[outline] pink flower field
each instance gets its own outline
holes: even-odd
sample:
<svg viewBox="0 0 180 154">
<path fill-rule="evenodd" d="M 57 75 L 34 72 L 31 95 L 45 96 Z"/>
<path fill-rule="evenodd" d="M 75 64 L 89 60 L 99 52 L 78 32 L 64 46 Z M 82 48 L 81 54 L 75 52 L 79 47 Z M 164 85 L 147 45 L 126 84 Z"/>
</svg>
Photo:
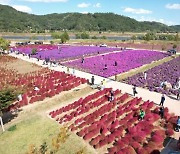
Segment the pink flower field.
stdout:
<svg viewBox="0 0 180 154">
<path fill-rule="evenodd" d="M 90 73 L 105 77 L 109 77 L 118 74 L 129 71 L 129 70 L 134 69 L 141 66 L 145 64 L 151 63 L 153 61 L 159 60 L 168 56 L 167 54 L 161 52 L 145 50 L 126 50 L 122 52 L 120 52 L 107 54 L 94 57 L 88 58 L 85 59 L 84 63 L 81 62 L 81 60 L 77 60 L 70 62 L 65 63 L 66 66 L 78 68 L 78 69 L 86 71 Z M 117 66 L 115 66 L 115 61 L 117 62 Z M 105 68 L 105 65 L 107 65 L 107 69 L 103 69 Z"/>
</svg>

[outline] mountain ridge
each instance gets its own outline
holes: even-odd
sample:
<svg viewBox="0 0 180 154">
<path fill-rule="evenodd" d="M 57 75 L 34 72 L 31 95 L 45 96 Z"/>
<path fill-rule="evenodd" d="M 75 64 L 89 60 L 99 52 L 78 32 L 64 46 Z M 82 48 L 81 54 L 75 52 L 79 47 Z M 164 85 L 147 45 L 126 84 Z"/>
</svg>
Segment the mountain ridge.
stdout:
<svg viewBox="0 0 180 154">
<path fill-rule="evenodd" d="M 140 22 L 132 18 L 112 13 L 91 13 L 85 14 L 79 13 L 73 12 L 75 13 L 55 13 L 44 15 L 38 15 L 30 14 L 18 11 L 10 6 L 4 5 L 0 5 L 0 14 L 1 12 L 0 21 L 0 32 L 36 32 L 53 31 L 57 31 L 67 29 L 65 30 L 84 31 L 106 31 L 129 32 L 143 32 L 147 31 L 164 32 L 173 32 L 180 31 L 180 25 L 170 26 L 157 22 L 152 22 L 146 21 Z"/>
</svg>

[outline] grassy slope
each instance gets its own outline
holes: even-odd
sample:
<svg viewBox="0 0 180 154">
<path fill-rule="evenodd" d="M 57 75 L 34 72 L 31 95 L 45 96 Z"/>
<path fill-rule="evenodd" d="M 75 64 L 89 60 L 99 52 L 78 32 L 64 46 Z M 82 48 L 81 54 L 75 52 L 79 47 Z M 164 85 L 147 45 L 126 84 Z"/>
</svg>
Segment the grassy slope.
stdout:
<svg viewBox="0 0 180 154">
<path fill-rule="evenodd" d="M 48 118 L 43 118 L 37 115 L 33 117 L 21 122 L 16 125 L 16 130 L 12 131 L 6 131 L 5 133 L 1 133 L 0 136 L 0 153 L 3 154 L 19 154 L 26 153 L 29 147 L 29 145 L 33 144 L 37 147 L 40 146 L 45 140 L 51 147 L 51 142 L 53 137 L 58 133 L 60 126 L 60 125 Z M 85 142 L 80 138 L 76 135 L 72 133 L 69 134 L 71 134 L 65 143 L 61 145 L 61 147 L 58 153 L 65 154 L 73 154 L 79 151 L 80 149 L 85 148 L 85 150 L 87 154 L 92 154 L 96 152 L 91 148 L 87 148 L 87 146 Z"/>
<path fill-rule="evenodd" d="M 44 119 L 39 116 L 35 116 L 21 122 L 16 125 L 16 130 L 12 131 L 7 131 L 4 133 L 0 135 L 0 153 L 7 154 L 14 154 L 25 153 L 25 152 L 30 144 L 40 145 L 43 141 L 49 141 L 56 132 L 58 132 L 58 124 L 51 120 L 47 118 L 44 118 Z"/>
</svg>

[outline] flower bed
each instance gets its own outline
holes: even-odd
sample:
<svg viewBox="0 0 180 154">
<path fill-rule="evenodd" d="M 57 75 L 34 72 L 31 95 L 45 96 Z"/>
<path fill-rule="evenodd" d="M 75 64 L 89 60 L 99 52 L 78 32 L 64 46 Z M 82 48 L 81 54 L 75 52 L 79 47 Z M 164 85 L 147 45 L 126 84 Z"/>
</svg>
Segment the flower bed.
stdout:
<svg viewBox="0 0 180 154">
<path fill-rule="evenodd" d="M 64 64 L 71 67 L 75 67 L 77 68 L 91 73 L 94 74 L 105 77 L 109 77 L 114 75 L 129 71 L 130 70 L 152 62 L 163 58 L 169 55 L 160 52 L 144 50 L 128 50 L 126 51 L 120 52 L 107 54 L 103 56 L 104 55 L 88 58 L 85 59 L 84 63 L 81 63 L 81 60 L 77 60 L 72 62 L 68 62 Z M 107 69 L 103 69 L 105 68 L 105 64 L 107 65 Z M 115 61 L 117 62 L 117 66 L 115 66 Z"/>
<path fill-rule="evenodd" d="M 173 125 L 177 119 L 177 116 L 172 115 L 168 113 L 168 109 L 165 107 L 165 114 L 170 116 L 165 116 L 165 118 L 161 119 L 158 113 L 159 108 L 155 106 L 154 103 L 149 101 L 143 102 L 141 98 L 132 98 L 127 94 L 123 94 L 118 90 L 114 91 L 115 99 L 109 103 L 107 97 L 110 93 L 111 88 L 108 88 L 90 95 L 83 99 L 81 98 L 73 103 L 55 110 L 49 113 L 50 116 L 56 120 L 59 124 L 66 125 L 69 129 L 88 142 L 93 148 L 98 149 L 103 148 L 103 153 L 116 153 L 120 152 L 126 153 L 130 153 L 134 150 L 134 153 L 142 153 L 143 149 L 150 153 L 154 150 L 160 150 L 163 146 L 163 142 L 165 138 L 174 134 L 173 129 Z M 142 121 L 138 121 L 137 112 L 138 114 L 140 107 L 144 110 L 146 114 Z"/>
<path fill-rule="evenodd" d="M 143 87 L 146 85 L 150 91 L 155 91 L 164 93 L 169 94 L 171 93 L 176 94 L 176 90 L 164 90 L 160 88 L 159 89 L 161 82 L 166 81 L 173 85 L 176 83 L 176 79 L 180 77 L 180 56 L 170 61 L 155 67 L 147 71 L 147 80 L 144 79 L 144 77 L 143 73 L 139 73 L 133 76 L 126 79 L 125 82 L 129 84 L 135 85 L 139 87 Z"/>
<path fill-rule="evenodd" d="M 87 80 L 82 78 L 76 77 L 72 75 L 67 74 L 63 72 L 59 72 L 46 69 L 41 69 L 41 70 L 26 74 L 20 74 L 12 70 L 7 70 L 0 66 L 0 91 L 4 88 L 11 86 L 15 87 L 17 89 L 21 89 L 23 92 L 22 97 L 22 101 L 18 101 L 14 102 L 15 103 L 11 105 L 5 110 L 13 110 L 37 101 L 41 101 L 45 99 L 47 97 L 51 97 L 62 92 L 63 91 L 67 91 L 82 84 L 87 83 Z M 2 56 L 2 61 L 12 61 L 16 59 L 8 56 Z M 35 87 L 38 87 L 39 90 L 34 90 Z"/>
<path fill-rule="evenodd" d="M 50 59 L 57 60 L 72 59 L 80 57 L 87 55 L 91 55 L 101 53 L 111 52 L 115 50 L 121 50 L 118 48 L 98 47 L 96 46 L 77 46 L 59 45 L 60 46 L 54 45 L 29 45 L 25 46 L 21 46 L 12 48 L 13 50 L 18 51 L 21 53 L 30 54 L 32 53 L 32 49 L 34 48 L 37 49 L 37 54 L 32 57 L 34 57 L 38 58 L 41 57 L 41 59 L 44 59 L 49 57 Z"/>
</svg>

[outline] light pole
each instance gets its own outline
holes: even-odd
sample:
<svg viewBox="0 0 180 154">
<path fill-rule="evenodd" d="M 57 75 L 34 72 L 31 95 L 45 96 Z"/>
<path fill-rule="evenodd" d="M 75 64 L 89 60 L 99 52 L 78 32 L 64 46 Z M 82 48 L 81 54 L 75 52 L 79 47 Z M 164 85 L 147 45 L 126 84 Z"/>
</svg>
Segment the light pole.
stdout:
<svg viewBox="0 0 180 154">
<path fill-rule="evenodd" d="M 3 132 L 5 131 L 2 119 L 2 117 L 0 117 L 0 121 Z"/>
<path fill-rule="evenodd" d="M 2 114 L 3 116 L 1 109 L 0 111 L 0 121 L 3 132 L 5 131 L 2 119 Z"/>
</svg>

